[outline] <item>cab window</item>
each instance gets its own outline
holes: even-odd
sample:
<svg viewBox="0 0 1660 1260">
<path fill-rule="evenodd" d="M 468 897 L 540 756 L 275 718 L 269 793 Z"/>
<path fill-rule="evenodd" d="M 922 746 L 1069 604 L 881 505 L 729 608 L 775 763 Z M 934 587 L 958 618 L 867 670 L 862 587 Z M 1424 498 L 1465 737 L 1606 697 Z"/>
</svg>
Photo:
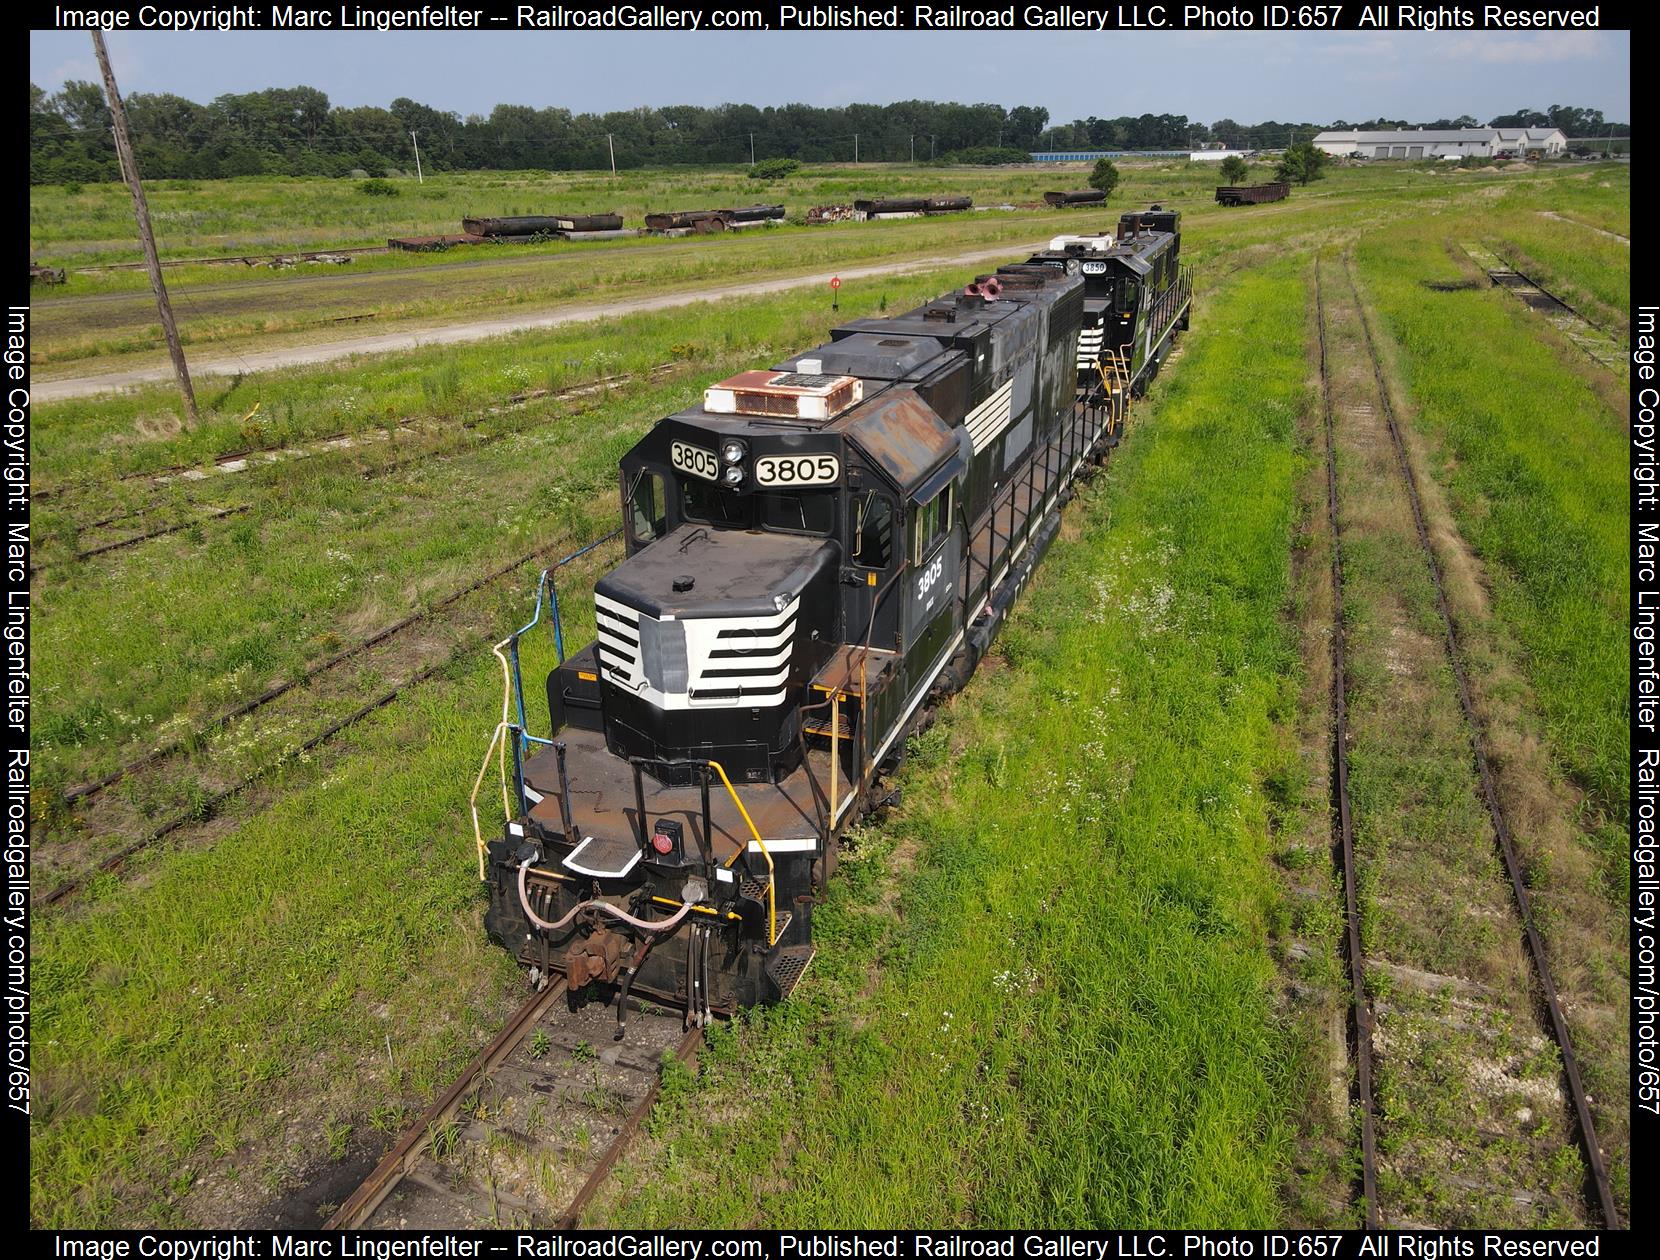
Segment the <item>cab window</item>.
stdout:
<svg viewBox="0 0 1660 1260">
<path fill-rule="evenodd" d="M 695 479 L 688 479 L 682 483 L 682 514 L 689 520 L 725 527 L 747 527 L 749 520 L 748 506 L 745 500 L 710 483 Z"/>
<path fill-rule="evenodd" d="M 915 510 L 912 532 L 912 561 L 919 561 L 951 529 L 954 494 L 954 486 L 949 485 L 926 504 L 920 506 Z"/>
<path fill-rule="evenodd" d="M 666 528 L 666 502 L 662 476 L 642 471 L 636 473 L 630 485 L 628 511 L 631 535 L 637 543 L 646 544 L 662 536 Z"/>
<path fill-rule="evenodd" d="M 852 559 L 855 564 L 869 569 L 886 569 L 892 560 L 894 539 L 894 506 L 891 499 L 871 492 L 858 502 L 855 512 Z"/>
<path fill-rule="evenodd" d="M 1118 309 L 1122 312 L 1127 313 L 1133 311 L 1136 307 L 1139 299 L 1140 285 L 1135 279 L 1125 277 L 1120 286 L 1120 300 Z"/>
<path fill-rule="evenodd" d="M 755 495 L 758 522 L 763 529 L 784 532 L 829 535 L 834 525 L 834 511 L 833 494 L 825 492 L 796 492 L 792 493 L 763 493 Z"/>
</svg>

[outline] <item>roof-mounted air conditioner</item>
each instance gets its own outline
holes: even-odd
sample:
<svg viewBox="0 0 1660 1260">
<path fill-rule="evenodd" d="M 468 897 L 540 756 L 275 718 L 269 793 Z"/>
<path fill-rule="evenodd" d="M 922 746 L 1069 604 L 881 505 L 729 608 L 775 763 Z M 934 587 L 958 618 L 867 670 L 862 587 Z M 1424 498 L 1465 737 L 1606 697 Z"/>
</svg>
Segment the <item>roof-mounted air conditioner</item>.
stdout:
<svg viewBox="0 0 1660 1260">
<path fill-rule="evenodd" d="M 800 360 L 795 365 L 797 371 L 750 370 L 740 373 L 706 389 L 704 396 L 704 411 L 715 414 L 751 415 L 825 422 L 862 400 L 863 384 L 859 379 L 847 376 L 823 374 L 820 360 Z"/>
</svg>

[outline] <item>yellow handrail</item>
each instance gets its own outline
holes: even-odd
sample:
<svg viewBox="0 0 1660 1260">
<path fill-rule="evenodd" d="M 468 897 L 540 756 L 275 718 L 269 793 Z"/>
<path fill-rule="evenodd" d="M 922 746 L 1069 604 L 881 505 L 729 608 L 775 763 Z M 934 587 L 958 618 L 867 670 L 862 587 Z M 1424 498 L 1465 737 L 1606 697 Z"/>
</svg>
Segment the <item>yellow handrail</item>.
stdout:
<svg viewBox="0 0 1660 1260">
<path fill-rule="evenodd" d="M 768 869 L 768 947 L 776 942 L 775 871 L 773 861 L 756 827 L 721 764 L 712 760 L 706 763 L 717 772 L 765 859 Z M 723 865 L 730 868 L 745 847 L 741 845 Z"/>
</svg>

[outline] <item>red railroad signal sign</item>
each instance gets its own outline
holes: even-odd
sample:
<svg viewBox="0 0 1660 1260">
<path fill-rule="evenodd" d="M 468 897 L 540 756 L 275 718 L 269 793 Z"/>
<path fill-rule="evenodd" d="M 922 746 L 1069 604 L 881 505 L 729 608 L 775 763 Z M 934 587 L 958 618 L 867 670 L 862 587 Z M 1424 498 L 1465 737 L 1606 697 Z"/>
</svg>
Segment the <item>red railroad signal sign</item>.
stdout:
<svg viewBox="0 0 1660 1260">
<path fill-rule="evenodd" d="M 839 276 L 833 276 L 829 283 L 832 290 L 839 290 L 842 282 Z"/>
</svg>

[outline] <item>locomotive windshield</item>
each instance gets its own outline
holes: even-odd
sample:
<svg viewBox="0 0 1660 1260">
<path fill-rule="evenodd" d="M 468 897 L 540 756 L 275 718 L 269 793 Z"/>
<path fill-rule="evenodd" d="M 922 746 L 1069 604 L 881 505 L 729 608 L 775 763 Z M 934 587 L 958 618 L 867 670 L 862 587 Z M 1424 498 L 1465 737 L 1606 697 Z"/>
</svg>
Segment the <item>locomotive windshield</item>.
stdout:
<svg viewBox="0 0 1660 1260">
<path fill-rule="evenodd" d="M 686 519 L 723 528 L 760 529 L 768 531 L 828 535 L 834 527 L 834 491 L 797 491 L 785 493 L 762 493 L 746 496 L 735 494 L 712 484 L 690 479 L 682 482 L 682 513 Z"/>
<path fill-rule="evenodd" d="M 750 514 L 747 503 L 736 495 L 723 491 L 714 484 L 688 479 L 682 483 L 682 501 L 683 515 L 688 519 L 713 525 L 743 528 L 748 527 Z"/>
</svg>

